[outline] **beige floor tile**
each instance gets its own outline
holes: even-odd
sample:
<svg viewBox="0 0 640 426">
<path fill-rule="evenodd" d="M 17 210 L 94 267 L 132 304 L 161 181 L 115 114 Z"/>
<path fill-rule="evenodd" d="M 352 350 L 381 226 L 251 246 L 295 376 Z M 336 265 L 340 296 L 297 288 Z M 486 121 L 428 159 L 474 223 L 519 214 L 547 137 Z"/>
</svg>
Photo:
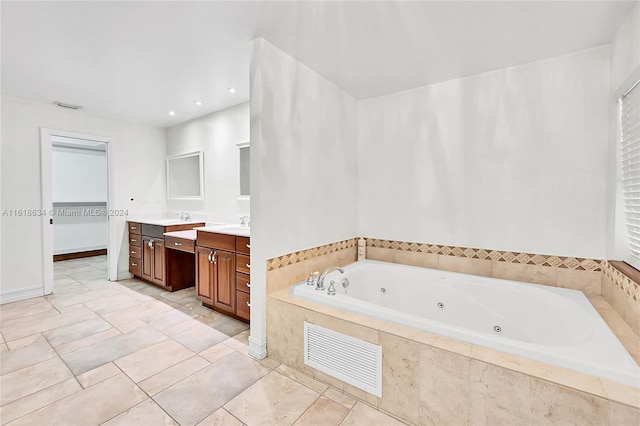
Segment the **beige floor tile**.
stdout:
<svg viewBox="0 0 640 426">
<path fill-rule="evenodd" d="M 158 331 L 149 327 L 139 329 L 127 334 L 123 334 L 112 338 L 61 356 L 64 361 L 69 367 L 74 374 L 78 375 L 107 363 L 113 361 L 160 342 L 168 338 Z"/>
<path fill-rule="evenodd" d="M 191 319 L 189 321 L 185 321 L 175 325 L 165 330 L 165 333 L 170 336 L 175 340 L 186 346 L 195 352 L 201 352 L 206 349 L 218 344 L 228 339 L 228 336 L 195 320 Z"/>
<path fill-rule="evenodd" d="M 323 396 L 320 396 L 307 411 L 302 414 L 293 425 L 308 426 L 314 426 L 318 425 L 327 426 L 339 425 L 348 413 L 349 409 L 342 405 L 330 399 Z"/>
<path fill-rule="evenodd" d="M 103 425 L 108 426 L 166 426 L 177 425 L 177 423 L 169 416 L 151 399 L 148 399 L 143 402 L 103 424 Z"/>
<path fill-rule="evenodd" d="M 361 402 L 358 402 L 344 420 L 341 424 L 345 426 L 400 426 L 405 424 L 386 414 L 376 410 L 373 408 Z"/>
<path fill-rule="evenodd" d="M 37 410 L 77 392 L 83 389 L 74 378 L 72 378 L 26 396 L 13 402 L 0 407 L 0 424 L 5 424 Z"/>
<path fill-rule="evenodd" d="M 356 399 L 349 395 L 333 387 L 329 387 L 322 395 L 344 406 L 349 409 L 353 407 L 357 401 Z"/>
<path fill-rule="evenodd" d="M 142 388 L 146 393 L 152 396 L 164 390 L 195 373 L 210 365 L 210 362 L 199 356 L 193 356 L 154 375 L 138 383 L 138 386 Z"/>
<path fill-rule="evenodd" d="M 9 350 L 6 344 L 5 343 L 1 343 L 0 346 L 0 353 L 6 352 L 10 351 Z"/>
<path fill-rule="evenodd" d="M 126 334 L 141 328 L 149 327 L 149 325 L 141 320 L 137 320 L 129 322 L 117 326 L 117 328 L 121 333 Z"/>
<path fill-rule="evenodd" d="M 305 374 L 287 366 L 281 363 L 276 369 L 276 371 L 298 382 L 319 393 L 323 393 L 328 387 L 325 383 L 320 382 Z"/>
<path fill-rule="evenodd" d="M 113 312 L 109 308 L 132 302 L 140 302 L 131 296 L 121 291 L 117 291 L 114 295 L 106 298 L 101 298 L 85 302 L 84 305 L 89 309 L 95 312 L 100 313 L 104 313 Z"/>
<path fill-rule="evenodd" d="M 15 326 L 16 320 L 26 322 L 36 317 L 31 316 L 37 315 L 41 317 L 51 314 L 55 314 L 59 312 L 47 301 L 43 298 L 37 298 L 32 304 L 25 306 L 10 304 L 3 305 L 0 317 L 0 327 L 5 327 L 11 324 L 12 319 Z"/>
<path fill-rule="evenodd" d="M 225 409 L 246 424 L 277 425 L 290 425 L 318 399 L 319 393 L 312 390 L 289 378 L 277 372 L 273 371 L 223 406 Z"/>
<path fill-rule="evenodd" d="M 73 423 L 84 426 L 93 425 L 98 425 L 110 419 L 144 401 L 148 397 L 123 374 L 119 374 L 96 385 L 83 390 L 23 417 L 11 424 L 20 425 L 67 424 Z"/>
<path fill-rule="evenodd" d="M 57 356 L 55 352 L 47 342 L 43 340 L 41 340 L 26 346 L 22 347 L 18 349 L 5 352 L 0 355 L 0 375 L 2 375 L 33 365 Z"/>
<path fill-rule="evenodd" d="M 235 352 L 233 349 L 226 345 L 221 343 L 204 350 L 199 355 L 204 358 L 213 363 L 221 359 L 230 354 Z"/>
<path fill-rule="evenodd" d="M 92 386 L 109 378 L 122 373 L 122 371 L 113 363 L 108 363 L 79 375 L 75 377 L 84 389 L 85 388 Z"/>
<path fill-rule="evenodd" d="M 148 325 L 161 331 L 163 331 L 175 325 L 192 319 L 194 317 L 187 314 L 177 310 L 169 310 L 160 312 L 147 316 L 141 318 L 141 322 L 142 321 L 148 324 Z"/>
<path fill-rule="evenodd" d="M 83 307 L 64 313 L 50 317 L 45 321 L 40 318 L 34 320 L 20 325 L 3 328 L 2 332 L 6 340 L 10 341 L 51 330 L 82 321 L 95 318 L 96 314 Z"/>
<path fill-rule="evenodd" d="M 0 377 L 0 388 L 2 391 L 0 394 L 0 405 L 6 404 L 59 383 L 73 377 L 73 375 L 60 359 L 56 357 L 40 363 L 7 374 Z"/>
<path fill-rule="evenodd" d="M 7 343 L 9 350 L 13 351 L 33 344 L 37 342 L 46 342 L 45 338 L 42 334 L 38 333 L 33 335 L 18 339 Z"/>
<path fill-rule="evenodd" d="M 257 361 L 267 368 L 271 369 L 275 369 L 281 365 L 279 361 L 269 357 L 265 358 Z"/>
<path fill-rule="evenodd" d="M 110 324 L 101 318 L 97 317 L 95 318 L 62 327 L 49 331 L 43 333 L 44 336 L 54 348 L 63 344 L 73 341 L 113 328 Z"/>
<path fill-rule="evenodd" d="M 172 340 L 167 340 L 142 349 L 115 361 L 115 364 L 136 383 L 162 371 L 195 355 L 196 354 L 184 346 Z"/>
<path fill-rule="evenodd" d="M 86 347 L 91 346 L 99 342 L 107 340 L 122 334 L 119 330 L 113 328 L 83 338 L 60 345 L 55 348 L 56 352 L 60 355 L 63 355 Z"/>
<path fill-rule="evenodd" d="M 116 326 L 146 317 L 152 314 L 172 309 L 170 307 L 158 301 L 154 300 L 147 302 L 130 307 L 123 310 L 109 313 L 102 316 L 113 325 Z"/>
<path fill-rule="evenodd" d="M 183 426 L 196 424 L 239 394 L 249 386 L 257 381 L 269 371 L 257 362 L 236 352 L 229 355 L 172 386 L 154 396 L 154 400 L 173 418 Z"/>
<path fill-rule="evenodd" d="M 231 414 L 222 408 L 220 408 L 200 422 L 197 426 L 241 426 L 244 424 L 236 418 Z"/>
</svg>

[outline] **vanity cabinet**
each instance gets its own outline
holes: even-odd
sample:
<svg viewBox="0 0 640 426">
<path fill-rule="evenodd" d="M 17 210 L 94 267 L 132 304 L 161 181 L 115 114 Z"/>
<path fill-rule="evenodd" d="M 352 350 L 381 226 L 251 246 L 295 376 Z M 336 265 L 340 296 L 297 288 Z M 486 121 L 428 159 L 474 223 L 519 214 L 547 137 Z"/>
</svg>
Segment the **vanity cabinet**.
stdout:
<svg viewBox="0 0 640 426">
<path fill-rule="evenodd" d="M 135 222 L 128 222 L 129 238 L 129 271 L 135 276 L 170 291 L 175 291 L 187 287 L 190 281 L 193 286 L 193 279 L 189 280 L 180 279 L 175 275 L 180 273 L 179 269 L 174 268 L 170 270 L 167 264 L 164 233 L 174 231 L 189 230 L 205 224 L 201 223 L 182 224 L 167 226 Z"/>
<path fill-rule="evenodd" d="M 239 244 L 249 245 L 249 238 L 231 235 L 198 231 L 196 245 L 196 282 L 197 298 L 205 305 L 218 311 L 245 321 L 250 321 L 249 308 L 250 285 L 248 272 L 250 267 L 246 248 L 243 253 L 238 253 L 238 240 L 242 239 Z"/>
</svg>

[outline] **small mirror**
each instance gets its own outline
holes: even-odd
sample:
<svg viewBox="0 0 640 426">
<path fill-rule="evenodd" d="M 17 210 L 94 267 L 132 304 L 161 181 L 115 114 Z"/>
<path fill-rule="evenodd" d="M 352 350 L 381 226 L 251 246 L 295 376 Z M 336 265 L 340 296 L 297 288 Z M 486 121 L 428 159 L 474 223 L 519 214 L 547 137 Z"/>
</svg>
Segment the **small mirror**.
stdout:
<svg viewBox="0 0 640 426">
<path fill-rule="evenodd" d="M 203 183 L 203 155 L 202 151 L 198 151 L 181 155 L 167 157 L 167 195 L 169 199 L 185 199 L 204 200 Z"/>
<path fill-rule="evenodd" d="M 240 175 L 240 198 L 250 198 L 250 142 L 243 143 L 238 144 L 240 159 L 239 163 Z"/>
</svg>

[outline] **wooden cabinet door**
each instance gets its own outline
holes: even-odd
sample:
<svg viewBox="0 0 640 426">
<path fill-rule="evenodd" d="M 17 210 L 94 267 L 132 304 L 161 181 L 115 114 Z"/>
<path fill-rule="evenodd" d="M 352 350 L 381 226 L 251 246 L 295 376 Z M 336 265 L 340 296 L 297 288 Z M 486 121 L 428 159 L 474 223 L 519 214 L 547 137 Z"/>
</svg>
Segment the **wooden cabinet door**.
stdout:
<svg viewBox="0 0 640 426">
<path fill-rule="evenodd" d="M 153 270 L 154 254 L 152 238 L 144 237 L 142 240 L 142 263 L 141 274 L 142 278 L 152 281 L 153 279 Z"/>
<path fill-rule="evenodd" d="M 164 286 L 165 284 L 165 253 L 164 240 L 158 239 L 153 240 L 153 257 L 152 280 L 157 284 Z"/>
<path fill-rule="evenodd" d="M 210 305 L 214 304 L 213 294 L 214 292 L 213 288 L 214 284 L 214 265 L 210 260 L 214 250 L 212 249 L 200 247 L 196 247 L 196 291 L 197 299 Z"/>
<path fill-rule="evenodd" d="M 214 289 L 214 301 L 213 306 L 228 313 L 235 314 L 235 300 L 236 296 L 235 275 L 236 270 L 235 266 L 235 254 L 231 252 L 216 250 L 214 266 L 215 270 Z"/>
</svg>

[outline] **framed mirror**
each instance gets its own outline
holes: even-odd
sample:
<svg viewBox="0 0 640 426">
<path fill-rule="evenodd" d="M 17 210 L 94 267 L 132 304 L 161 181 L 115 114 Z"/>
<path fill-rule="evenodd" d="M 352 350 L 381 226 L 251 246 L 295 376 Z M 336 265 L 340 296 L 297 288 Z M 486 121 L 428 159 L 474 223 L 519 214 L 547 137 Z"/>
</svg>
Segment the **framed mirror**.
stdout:
<svg viewBox="0 0 640 426">
<path fill-rule="evenodd" d="M 180 199 L 203 200 L 204 196 L 203 159 L 203 151 L 197 151 L 189 153 L 167 157 L 166 163 L 167 175 L 167 195 L 168 199 Z"/>
<path fill-rule="evenodd" d="M 240 184 L 240 191 L 239 198 L 244 199 L 248 199 L 250 196 L 250 142 L 237 144 L 239 151 L 239 162 Z"/>
</svg>

